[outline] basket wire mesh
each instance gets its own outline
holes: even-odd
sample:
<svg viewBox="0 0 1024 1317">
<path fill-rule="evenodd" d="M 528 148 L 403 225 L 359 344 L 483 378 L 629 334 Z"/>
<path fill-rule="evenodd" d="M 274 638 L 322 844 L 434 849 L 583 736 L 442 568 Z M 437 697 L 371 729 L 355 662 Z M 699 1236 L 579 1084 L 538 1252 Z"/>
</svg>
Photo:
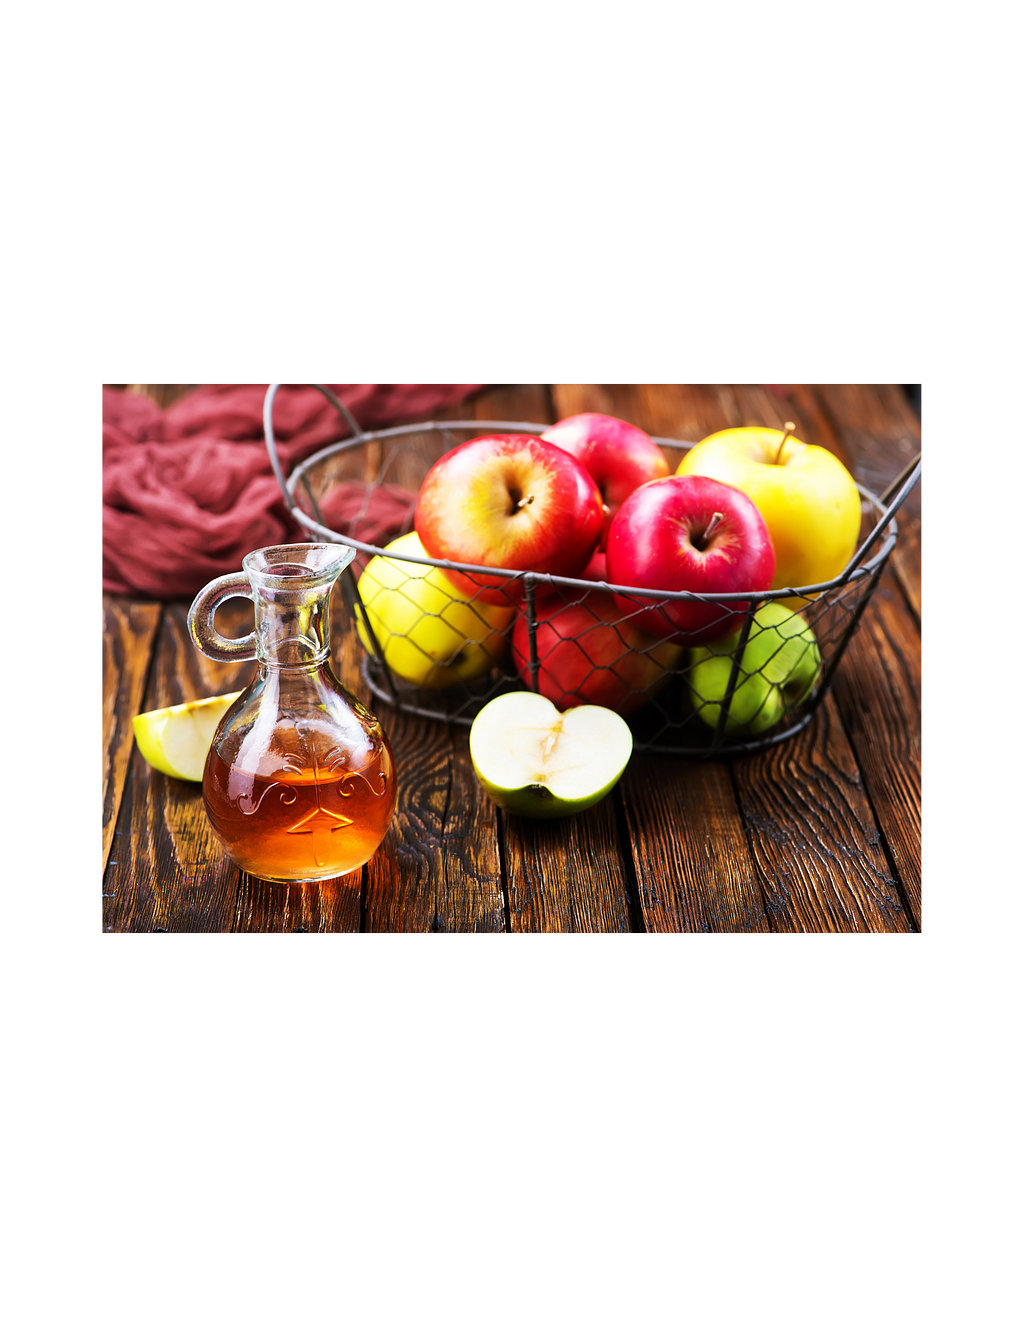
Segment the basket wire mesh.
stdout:
<svg viewBox="0 0 1024 1317">
<path fill-rule="evenodd" d="M 327 386 L 316 385 L 353 432 L 296 465 L 285 479 L 273 432 L 273 401 L 279 385 L 269 386 L 264 407 L 265 438 L 271 463 L 292 517 L 312 538 L 355 547 L 356 564 L 341 580 L 365 650 L 363 674 L 370 690 L 386 704 L 429 719 L 468 726 L 485 703 L 506 691 L 528 689 L 549 696 L 560 708 L 599 702 L 628 718 L 637 750 L 699 758 L 724 758 L 757 752 L 799 733 L 813 719 L 897 541 L 896 512 L 920 475 L 919 455 L 880 497 L 859 486 L 863 519 L 856 552 L 838 578 L 809 587 L 733 595 L 696 595 L 613 586 L 607 582 L 493 568 L 406 552 L 356 537 L 375 490 L 397 485 L 413 496 L 437 458 L 475 434 L 543 434 L 547 425 L 491 421 L 432 421 L 365 432 Z M 674 601 L 701 599 L 718 614 L 743 615 L 731 638 L 684 648 L 650 631 L 650 617 Z M 505 610 L 479 601 L 479 591 L 461 594 L 436 573 L 444 569 L 470 571 L 492 582 L 521 582 L 521 602 Z M 325 524 L 321 504 L 338 482 L 364 483 L 365 497 L 341 530 Z M 674 468 L 691 442 L 651 436 Z M 412 497 L 401 534 L 412 531 Z"/>
</svg>

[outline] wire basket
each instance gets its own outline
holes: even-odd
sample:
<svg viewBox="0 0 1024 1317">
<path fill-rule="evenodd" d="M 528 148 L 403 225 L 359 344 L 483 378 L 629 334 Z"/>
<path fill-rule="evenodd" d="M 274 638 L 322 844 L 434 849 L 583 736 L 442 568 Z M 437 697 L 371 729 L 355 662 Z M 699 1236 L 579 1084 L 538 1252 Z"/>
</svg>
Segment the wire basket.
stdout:
<svg viewBox="0 0 1024 1317">
<path fill-rule="evenodd" d="M 862 514 L 857 550 L 839 578 L 808 587 L 723 596 L 633 589 L 597 581 L 506 570 L 400 552 L 347 533 L 359 529 L 360 513 L 348 516 L 344 531 L 325 525 L 321 507 L 336 488 L 365 489 L 364 511 L 375 490 L 404 489 L 410 502 L 403 532 L 412 530 L 413 498 L 430 468 L 446 451 L 476 434 L 543 434 L 547 425 L 488 421 L 433 421 L 365 432 L 331 390 L 315 384 L 349 425 L 353 437 L 333 443 L 296 465 L 285 480 L 271 424 L 277 384 L 269 386 L 264 405 L 265 439 L 271 463 L 292 517 L 312 538 L 354 547 L 359 587 L 349 572 L 341 578 L 365 651 L 362 670 L 369 689 L 389 706 L 433 720 L 468 726 L 486 702 L 507 691 L 529 689 L 546 695 L 563 709 L 579 703 L 602 703 L 623 715 L 631 726 L 636 750 L 707 759 L 751 754 L 791 737 L 807 727 L 824 696 L 897 540 L 896 513 L 920 475 L 919 455 L 880 497 L 858 485 Z M 743 617 L 740 628 L 724 641 L 686 650 L 651 633 L 643 624 L 667 603 L 696 599 Z M 494 581 L 515 580 L 522 585 L 522 603 L 514 610 L 496 609 L 470 594 L 456 598 L 434 569 L 467 570 Z M 690 442 L 651 436 L 674 469 Z M 443 637 L 444 661 L 436 659 L 438 634 Z"/>
</svg>

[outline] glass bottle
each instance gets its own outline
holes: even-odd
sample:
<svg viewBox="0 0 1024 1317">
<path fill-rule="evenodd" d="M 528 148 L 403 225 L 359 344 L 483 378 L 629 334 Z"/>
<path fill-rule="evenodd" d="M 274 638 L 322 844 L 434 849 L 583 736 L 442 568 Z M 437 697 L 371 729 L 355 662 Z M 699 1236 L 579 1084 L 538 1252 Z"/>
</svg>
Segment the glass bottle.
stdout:
<svg viewBox="0 0 1024 1317">
<path fill-rule="evenodd" d="M 249 553 L 243 560 L 244 572 L 217 578 L 200 591 L 189 610 L 189 629 L 194 645 L 208 657 L 221 661 L 258 660 L 257 674 L 219 724 L 204 768 L 203 799 L 212 829 L 231 860 L 246 871 L 271 881 L 302 882 L 336 877 L 359 868 L 377 849 L 392 820 L 396 798 L 396 778 L 390 746 L 379 720 L 338 682 L 329 665 L 329 596 L 334 583 L 355 557 L 355 549 L 322 543 L 271 546 Z M 249 597 L 254 604 L 255 630 L 241 639 L 224 638 L 213 626 L 217 606 L 231 597 Z"/>
</svg>

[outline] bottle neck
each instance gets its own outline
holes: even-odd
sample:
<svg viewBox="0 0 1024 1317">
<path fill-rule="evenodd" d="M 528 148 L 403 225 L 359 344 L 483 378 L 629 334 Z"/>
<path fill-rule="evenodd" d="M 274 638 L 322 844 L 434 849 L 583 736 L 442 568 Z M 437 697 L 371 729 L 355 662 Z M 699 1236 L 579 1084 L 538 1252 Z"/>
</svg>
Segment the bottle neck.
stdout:
<svg viewBox="0 0 1024 1317">
<path fill-rule="evenodd" d="M 258 593 L 254 599 L 257 658 L 261 668 L 288 668 L 314 670 L 326 662 L 329 654 L 329 600 L 330 586 L 323 591 L 275 591 L 273 599 Z"/>
</svg>

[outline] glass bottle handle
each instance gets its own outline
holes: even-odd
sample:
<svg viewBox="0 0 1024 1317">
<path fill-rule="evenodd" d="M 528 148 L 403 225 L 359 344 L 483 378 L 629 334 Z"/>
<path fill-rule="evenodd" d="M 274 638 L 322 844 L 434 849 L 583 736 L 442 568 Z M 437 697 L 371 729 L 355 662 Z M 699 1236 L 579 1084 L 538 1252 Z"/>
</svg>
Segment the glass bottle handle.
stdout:
<svg viewBox="0 0 1024 1317">
<path fill-rule="evenodd" d="M 214 614 L 219 605 L 228 599 L 237 597 L 253 599 L 252 588 L 244 572 L 217 577 L 200 591 L 191 605 L 188 616 L 188 628 L 193 643 L 206 656 L 215 660 L 234 662 L 253 659 L 257 656 L 255 630 L 238 639 L 225 637 L 215 629 Z"/>
</svg>

